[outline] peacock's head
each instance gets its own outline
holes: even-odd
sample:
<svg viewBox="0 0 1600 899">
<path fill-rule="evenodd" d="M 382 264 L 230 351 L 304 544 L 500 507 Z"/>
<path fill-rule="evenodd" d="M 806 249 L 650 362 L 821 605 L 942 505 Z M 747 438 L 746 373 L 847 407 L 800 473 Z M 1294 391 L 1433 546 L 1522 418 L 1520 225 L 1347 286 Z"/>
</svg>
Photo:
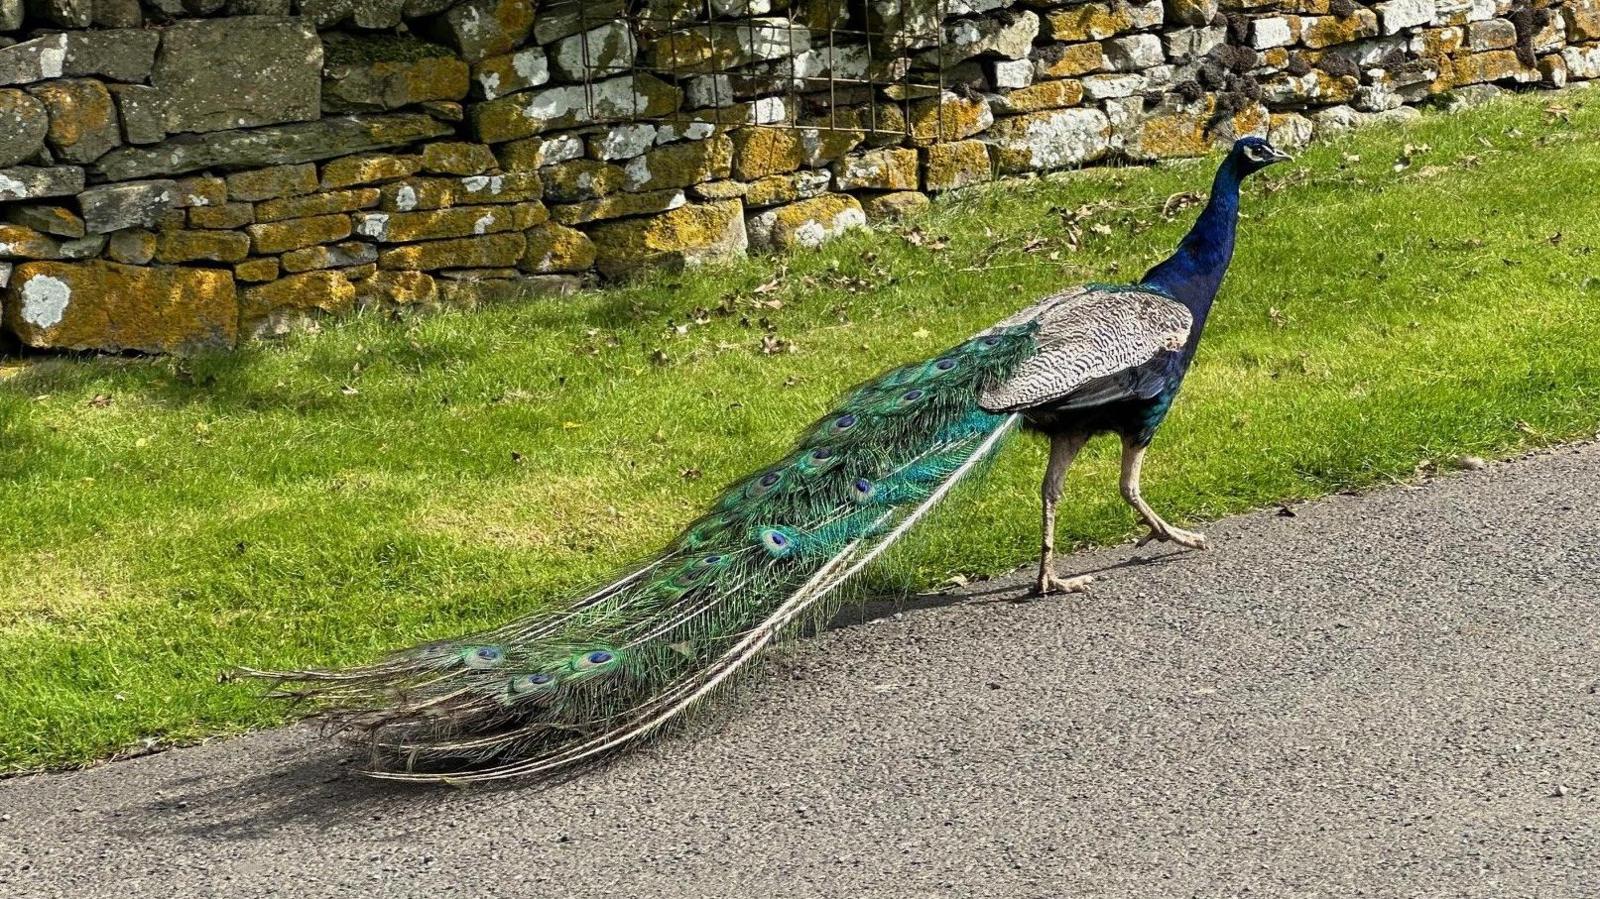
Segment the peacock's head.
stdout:
<svg viewBox="0 0 1600 899">
<path fill-rule="evenodd" d="M 1237 140 L 1230 151 L 1228 162 L 1242 175 L 1248 175 L 1276 163 L 1293 159 L 1293 157 L 1273 147 L 1269 141 L 1262 137 L 1250 136 Z"/>
</svg>

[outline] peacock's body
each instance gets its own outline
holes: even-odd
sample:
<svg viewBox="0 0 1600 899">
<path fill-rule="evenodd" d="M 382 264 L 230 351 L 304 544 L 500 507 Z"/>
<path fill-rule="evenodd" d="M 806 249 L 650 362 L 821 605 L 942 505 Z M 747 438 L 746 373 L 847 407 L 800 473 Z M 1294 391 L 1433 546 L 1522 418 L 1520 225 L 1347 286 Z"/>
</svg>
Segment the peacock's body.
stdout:
<svg viewBox="0 0 1600 899">
<path fill-rule="evenodd" d="M 270 675 L 293 686 L 285 691 L 330 702 L 338 719 L 374 749 L 379 775 L 408 779 L 486 779 L 553 771 L 604 755 L 657 731 L 724 686 L 766 647 L 801 624 L 833 613 L 844 586 L 988 457 L 1020 422 L 1050 435 L 1052 451 L 1044 483 L 1044 547 L 1039 590 L 1078 589 L 1087 579 L 1057 580 L 1052 569 L 1054 506 L 1070 458 L 1091 434 L 1111 430 L 1125 439 L 1123 490 L 1158 538 L 1203 547 L 1203 538 L 1168 526 L 1138 496 L 1139 459 L 1176 395 L 1232 251 L 1240 177 L 1284 157 L 1259 138 L 1238 142 L 1219 171 L 1209 205 L 1177 253 L 1135 286 L 1086 286 L 1059 293 L 928 361 L 896 369 L 858 388 L 806 432 L 788 456 L 727 489 L 710 510 L 656 556 L 560 610 L 537 613 L 490 632 L 404 651 L 367 668 Z"/>
</svg>

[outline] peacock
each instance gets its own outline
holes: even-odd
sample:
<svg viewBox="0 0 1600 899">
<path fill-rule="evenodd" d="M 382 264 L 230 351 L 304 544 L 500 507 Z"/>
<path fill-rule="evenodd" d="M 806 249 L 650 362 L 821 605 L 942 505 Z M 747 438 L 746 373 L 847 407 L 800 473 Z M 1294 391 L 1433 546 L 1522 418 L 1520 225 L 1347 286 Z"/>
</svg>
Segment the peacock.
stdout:
<svg viewBox="0 0 1600 899">
<path fill-rule="evenodd" d="M 1150 529 L 1145 538 L 1203 550 L 1206 537 L 1169 525 L 1140 495 L 1141 460 L 1180 389 L 1234 250 L 1242 178 L 1289 157 L 1258 136 L 1237 140 L 1215 174 L 1208 203 L 1173 255 L 1132 285 L 1088 284 L 1056 293 L 933 358 L 894 369 L 850 391 L 836 409 L 809 427 L 786 456 L 728 487 L 711 507 L 657 554 L 587 594 L 480 634 L 422 645 L 361 668 L 251 674 L 276 680 L 278 694 L 320 701 L 336 727 L 372 752 L 371 775 L 402 780 L 476 781 L 550 773 L 595 761 L 662 731 L 731 685 L 769 645 L 833 615 L 856 577 L 990 457 L 1019 426 L 1047 436 L 1050 450 L 1042 484 L 1042 540 L 1036 588 L 1039 594 L 1082 591 L 1091 577 L 1058 578 L 1054 558 L 1056 508 L 1068 468 L 1090 435 L 1112 432 L 1122 439 L 1121 494 Z"/>
</svg>

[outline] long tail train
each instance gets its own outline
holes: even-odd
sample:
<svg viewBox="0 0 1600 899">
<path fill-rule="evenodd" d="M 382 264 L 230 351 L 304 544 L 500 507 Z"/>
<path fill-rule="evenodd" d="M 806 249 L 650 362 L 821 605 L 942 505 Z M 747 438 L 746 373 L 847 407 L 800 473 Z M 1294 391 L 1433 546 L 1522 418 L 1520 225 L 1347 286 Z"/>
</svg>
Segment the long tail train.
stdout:
<svg viewBox="0 0 1600 899">
<path fill-rule="evenodd" d="M 761 651 L 805 622 L 835 613 L 843 586 L 924 517 L 957 483 L 989 457 L 1013 429 L 1018 417 L 984 412 L 977 403 L 983 386 L 1006 377 L 1035 348 L 1033 324 L 988 331 L 930 360 L 896 369 L 854 390 L 840 407 L 813 425 L 786 458 L 727 489 L 712 508 L 656 556 L 579 600 L 461 640 L 436 642 L 392 655 L 370 666 L 342 671 L 246 672 L 279 682 L 279 693 L 323 703 L 348 738 L 372 747 L 375 776 L 403 780 L 487 780 L 554 771 L 605 755 L 655 732 L 728 684 Z"/>
</svg>

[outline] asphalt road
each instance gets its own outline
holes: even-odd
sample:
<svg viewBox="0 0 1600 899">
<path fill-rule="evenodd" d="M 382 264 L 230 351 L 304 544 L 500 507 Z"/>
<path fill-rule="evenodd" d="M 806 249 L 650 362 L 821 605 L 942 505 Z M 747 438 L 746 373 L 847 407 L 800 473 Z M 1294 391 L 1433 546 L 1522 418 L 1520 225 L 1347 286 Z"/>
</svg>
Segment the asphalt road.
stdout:
<svg viewBox="0 0 1600 899">
<path fill-rule="evenodd" d="M 1442 478 L 1424 486 L 1304 504 L 1293 518 L 1265 512 L 1213 524 L 1210 553 L 1157 550 L 1141 565 L 1127 546 L 1065 558 L 1063 569 L 1102 570 L 1093 595 L 1021 602 L 1015 579 L 916 604 L 900 614 L 840 628 L 793 648 L 716 722 L 565 783 L 489 789 L 400 788 L 352 776 L 348 757 L 300 726 L 70 773 L 0 781 L 0 896 L 835 897 L 1597 897 L 1600 886 L 1600 447 L 1588 446 Z"/>
</svg>

